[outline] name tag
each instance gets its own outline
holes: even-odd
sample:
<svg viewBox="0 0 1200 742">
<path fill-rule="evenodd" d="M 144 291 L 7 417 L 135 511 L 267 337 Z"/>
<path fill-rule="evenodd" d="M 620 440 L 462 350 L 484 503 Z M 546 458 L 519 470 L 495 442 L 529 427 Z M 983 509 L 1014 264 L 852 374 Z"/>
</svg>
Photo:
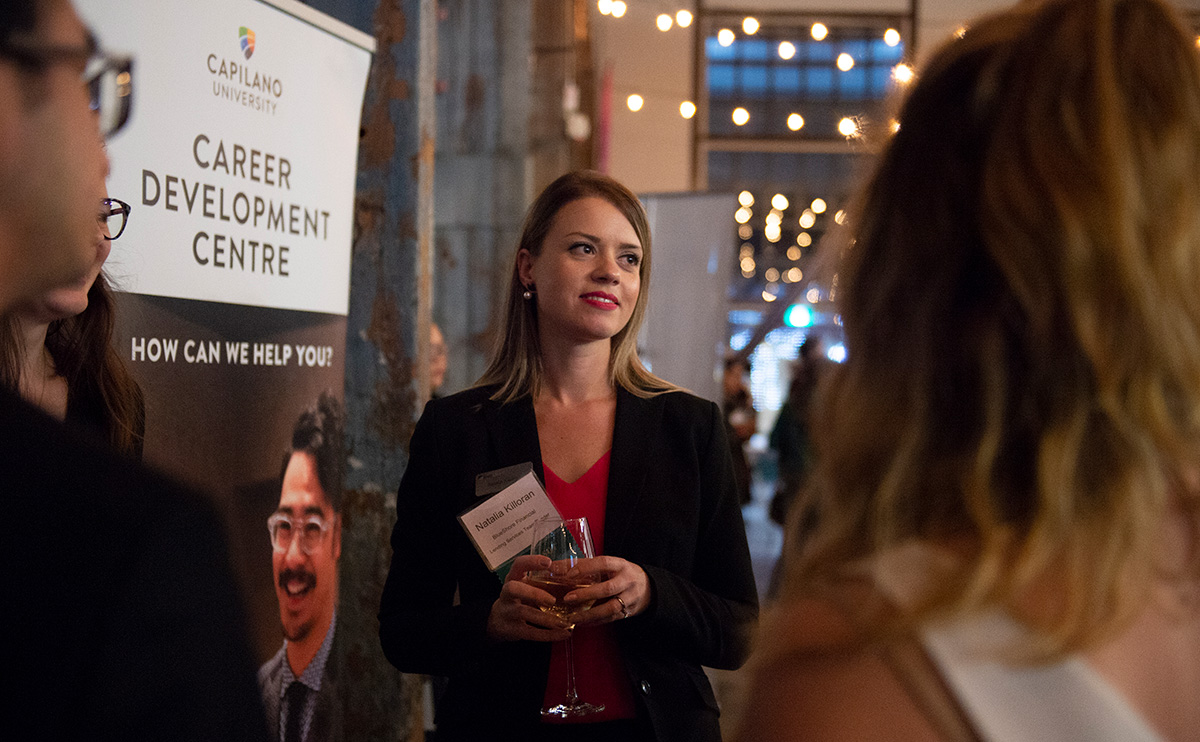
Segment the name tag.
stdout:
<svg viewBox="0 0 1200 742">
<path fill-rule="evenodd" d="M 492 488 L 500 485 L 499 491 L 459 515 L 458 520 L 489 569 L 497 573 L 503 580 L 513 559 L 529 550 L 532 539 L 531 529 L 539 518 L 559 515 L 533 470 L 532 464 L 528 463 L 482 474 L 477 477 L 477 492 L 496 491 Z"/>
</svg>

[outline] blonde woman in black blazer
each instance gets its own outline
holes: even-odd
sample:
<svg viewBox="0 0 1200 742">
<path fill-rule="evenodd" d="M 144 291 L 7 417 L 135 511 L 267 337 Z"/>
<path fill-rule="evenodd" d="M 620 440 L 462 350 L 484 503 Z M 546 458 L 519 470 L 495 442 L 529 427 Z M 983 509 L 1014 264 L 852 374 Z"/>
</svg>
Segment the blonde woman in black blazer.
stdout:
<svg viewBox="0 0 1200 742">
<path fill-rule="evenodd" d="M 759 608 L 722 419 L 718 408 L 651 375 L 636 358 L 635 341 L 645 306 L 650 263 L 650 234 L 637 197 L 611 178 L 586 170 L 561 177 L 541 194 L 528 213 L 514 267 L 503 337 L 479 386 L 429 404 L 413 435 L 409 464 L 399 489 L 392 564 L 380 607 L 380 636 L 386 656 L 401 671 L 450 677 L 438 714 L 438 739 L 584 739 L 719 740 L 718 709 L 702 667 L 740 667 Z M 610 450 L 603 565 L 610 578 L 576 592 L 595 603 L 577 625 L 613 623 L 619 657 L 635 701 L 636 720 L 552 726 L 539 720 L 552 642 L 568 637 L 563 624 L 537 607 L 550 596 L 520 581 L 520 567 L 503 584 L 487 569 L 455 518 L 475 501 L 474 479 L 481 472 L 530 461 L 542 477 L 546 467 L 571 482 Z"/>
</svg>

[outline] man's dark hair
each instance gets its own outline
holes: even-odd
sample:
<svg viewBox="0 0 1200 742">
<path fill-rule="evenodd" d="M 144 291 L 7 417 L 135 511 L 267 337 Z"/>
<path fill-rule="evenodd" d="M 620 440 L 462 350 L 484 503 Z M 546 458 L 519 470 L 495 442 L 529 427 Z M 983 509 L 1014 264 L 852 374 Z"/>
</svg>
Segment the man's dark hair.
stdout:
<svg viewBox="0 0 1200 742">
<path fill-rule="evenodd" d="M 318 480 L 332 509 L 336 512 L 340 512 L 344 467 L 344 414 L 341 402 L 328 391 L 322 393 L 316 402 L 302 412 L 293 429 L 291 447 L 284 455 L 281 476 L 285 473 L 293 453 L 306 452 L 313 456 L 316 465 Z"/>
<path fill-rule="evenodd" d="M 32 33 L 36 27 L 39 14 L 46 12 L 45 4 L 47 0 L 6 0 L 0 3 L 0 43 L 7 42 L 13 35 Z"/>
</svg>

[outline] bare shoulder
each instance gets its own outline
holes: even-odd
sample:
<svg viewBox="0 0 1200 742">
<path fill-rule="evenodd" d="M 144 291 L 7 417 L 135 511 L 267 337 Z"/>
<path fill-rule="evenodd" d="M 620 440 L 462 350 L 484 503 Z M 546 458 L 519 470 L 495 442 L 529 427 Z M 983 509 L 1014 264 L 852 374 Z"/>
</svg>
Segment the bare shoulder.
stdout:
<svg viewBox="0 0 1200 742">
<path fill-rule="evenodd" d="M 743 718 L 739 720 L 734 738 L 737 742 L 764 740 L 794 740 L 936 742 L 938 737 L 879 653 L 863 642 L 856 631 L 831 602 L 806 598 L 775 607 L 763 622 L 753 656 L 746 670 L 749 684 Z"/>
</svg>

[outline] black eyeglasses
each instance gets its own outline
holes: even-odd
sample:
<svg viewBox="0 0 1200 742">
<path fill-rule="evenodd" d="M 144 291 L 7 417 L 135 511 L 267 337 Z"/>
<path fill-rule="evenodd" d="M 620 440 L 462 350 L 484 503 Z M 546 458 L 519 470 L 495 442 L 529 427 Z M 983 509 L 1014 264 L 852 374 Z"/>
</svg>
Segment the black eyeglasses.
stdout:
<svg viewBox="0 0 1200 742">
<path fill-rule="evenodd" d="M 94 37 L 89 33 L 86 41 L 82 46 L 48 45 L 19 37 L 0 40 L 0 55 L 32 68 L 41 69 L 55 63 L 81 62 L 85 66 L 80 80 L 88 87 L 91 109 L 98 114 L 100 133 L 104 138 L 118 131 L 128 120 L 132 101 L 132 60 L 128 57 L 109 54 L 100 50 Z"/>
<path fill-rule="evenodd" d="M 118 199 L 107 198 L 101 200 L 101 210 L 99 216 L 101 229 L 107 239 L 111 241 L 119 238 L 126 227 L 131 209 L 130 205 Z"/>
</svg>

